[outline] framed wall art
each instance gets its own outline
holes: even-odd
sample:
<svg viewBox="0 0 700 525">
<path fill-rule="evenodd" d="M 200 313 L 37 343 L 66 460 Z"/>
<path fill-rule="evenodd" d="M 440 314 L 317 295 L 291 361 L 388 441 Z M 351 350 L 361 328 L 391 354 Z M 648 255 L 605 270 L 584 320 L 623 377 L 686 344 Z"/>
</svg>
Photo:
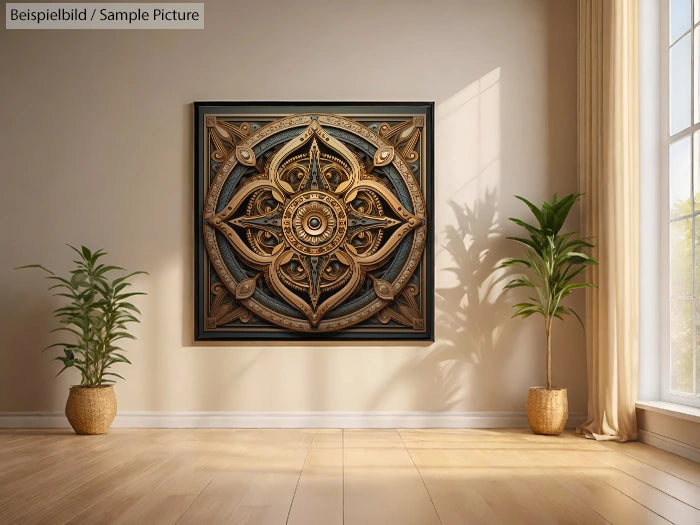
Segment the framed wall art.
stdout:
<svg viewBox="0 0 700 525">
<path fill-rule="evenodd" d="M 393 103 L 195 102 L 195 339 L 200 340 L 433 340 L 434 297 L 433 268 L 433 103 L 401 102 Z"/>
</svg>

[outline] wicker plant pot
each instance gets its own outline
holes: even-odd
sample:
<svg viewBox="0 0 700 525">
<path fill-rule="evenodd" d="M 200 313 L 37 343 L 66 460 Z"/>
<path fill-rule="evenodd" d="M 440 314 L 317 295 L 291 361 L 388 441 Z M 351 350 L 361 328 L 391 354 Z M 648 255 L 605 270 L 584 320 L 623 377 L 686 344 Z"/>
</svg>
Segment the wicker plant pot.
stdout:
<svg viewBox="0 0 700 525">
<path fill-rule="evenodd" d="M 526 405 L 526 412 L 530 428 L 535 434 L 558 435 L 562 433 L 565 427 L 568 417 L 568 403 L 567 390 L 564 388 L 555 388 L 548 390 L 544 387 L 530 387 Z"/>
<path fill-rule="evenodd" d="M 98 434 L 106 434 L 116 415 L 117 405 L 113 386 L 86 387 L 76 386 L 71 387 L 65 410 L 66 417 L 77 434 L 93 435 Z"/>
</svg>

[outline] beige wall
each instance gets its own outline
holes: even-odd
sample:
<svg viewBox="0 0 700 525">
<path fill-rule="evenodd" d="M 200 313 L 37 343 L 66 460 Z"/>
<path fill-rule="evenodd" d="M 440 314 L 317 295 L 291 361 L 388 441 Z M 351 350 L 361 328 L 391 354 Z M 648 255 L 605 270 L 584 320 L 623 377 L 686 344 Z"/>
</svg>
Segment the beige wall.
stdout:
<svg viewBox="0 0 700 525">
<path fill-rule="evenodd" d="M 59 366 L 39 350 L 51 341 L 53 301 L 36 273 L 12 271 L 12 267 L 36 261 L 63 271 L 72 259 L 64 243 L 108 248 L 114 263 L 151 272 L 137 283 L 150 294 L 140 301 L 144 320 L 128 350 L 134 365 L 121 370 L 128 378 L 116 387 L 121 410 L 523 411 L 527 387 L 543 383 L 543 336 L 540 321 L 509 320 L 511 301 L 500 297 L 494 268 L 500 258 L 513 254 L 507 217 L 524 213 L 513 193 L 540 200 L 556 192 L 575 191 L 576 6 L 574 1 L 517 0 L 389 1 L 207 1 L 204 31 L 0 31 L 0 156 L 2 160 L 0 283 L 0 410 L 61 410 L 68 385 L 76 381 L 73 370 L 54 380 Z M 198 100 L 434 100 L 436 104 L 436 341 L 432 344 L 210 344 L 193 342 L 192 102 Z M 585 410 L 585 363 L 582 332 L 575 321 L 555 325 L 554 383 L 570 388 L 570 407 L 573 412 Z"/>
</svg>

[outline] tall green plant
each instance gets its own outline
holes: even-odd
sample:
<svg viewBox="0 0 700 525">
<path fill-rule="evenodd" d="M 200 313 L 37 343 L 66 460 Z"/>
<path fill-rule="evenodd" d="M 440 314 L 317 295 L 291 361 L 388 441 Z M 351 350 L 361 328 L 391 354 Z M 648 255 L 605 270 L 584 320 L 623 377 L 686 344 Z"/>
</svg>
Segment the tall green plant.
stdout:
<svg viewBox="0 0 700 525">
<path fill-rule="evenodd" d="M 541 314 L 544 320 L 546 339 L 546 371 L 547 389 L 552 389 L 551 372 L 551 342 L 552 322 L 554 318 L 562 319 L 566 315 L 573 314 L 583 326 L 580 316 L 571 308 L 562 304 L 562 300 L 577 288 L 595 286 L 588 282 L 573 282 L 577 276 L 583 272 L 586 266 L 598 264 L 593 258 L 581 250 L 595 247 L 591 243 L 577 237 L 577 232 L 559 233 L 572 207 L 583 194 L 570 194 L 558 199 L 555 192 L 551 202 L 546 201 L 539 207 L 521 196 L 515 196 L 527 205 L 537 221 L 537 226 L 516 218 L 508 218 L 526 231 L 527 237 L 509 237 L 507 238 L 527 246 L 526 258 L 515 258 L 504 261 L 503 266 L 520 266 L 525 268 L 530 276 L 523 274 L 513 279 L 506 285 L 505 289 L 524 287 L 531 289 L 530 300 L 513 305 L 516 310 L 512 317 L 527 318 L 534 314 Z"/>
<path fill-rule="evenodd" d="M 81 371 L 81 386 L 90 387 L 114 383 L 114 378 L 125 379 L 120 375 L 109 370 L 116 363 L 131 363 L 119 345 L 122 339 L 136 339 L 128 330 L 128 323 L 139 323 L 140 310 L 127 299 L 145 292 L 125 292 L 131 284 L 128 280 L 134 275 L 147 273 L 140 270 L 111 279 L 114 271 L 125 272 L 124 268 L 102 264 L 99 260 L 107 253 L 102 250 L 92 252 L 83 245 L 80 250 L 68 244 L 79 256 L 74 268 L 67 277 L 62 277 L 41 265 L 35 264 L 23 266 L 19 268 L 39 268 L 48 274 L 47 278 L 55 283 L 48 290 L 55 290 L 53 295 L 66 298 L 69 304 L 55 309 L 53 313 L 62 325 L 51 332 L 65 332 L 73 341 L 55 343 L 46 348 L 62 347 L 64 353 L 54 359 L 64 363 L 59 375 L 68 368 L 74 367 Z"/>
</svg>

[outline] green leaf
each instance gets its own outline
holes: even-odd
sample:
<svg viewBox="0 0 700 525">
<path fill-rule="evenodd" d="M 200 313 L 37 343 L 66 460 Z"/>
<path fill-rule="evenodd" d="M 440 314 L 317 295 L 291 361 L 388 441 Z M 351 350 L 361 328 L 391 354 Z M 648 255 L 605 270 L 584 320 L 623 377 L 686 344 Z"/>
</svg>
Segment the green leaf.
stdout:
<svg viewBox="0 0 700 525">
<path fill-rule="evenodd" d="M 42 351 L 42 352 L 50 349 L 56 347 L 70 347 L 74 345 L 69 345 L 65 343 L 54 343 L 43 348 Z"/>
<path fill-rule="evenodd" d="M 579 323 L 582 329 L 585 329 L 584 324 L 581 318 L 578 313 L 574 310 L 572 309 L 568 309 L 569 312 L 575 316 Z"/>
<path fill-rule="evenodd" d="M 529 268 L 533 267 L 531 263 L 532 262 L 521 259 L 510 259 L 505 261 L 504 261 L 500 264 L 499 268 L 502 268 L 514 265 L 518 265 L 523 266 Z"/>
<path fill-rule="evenodd" d="M 101 277 L 112 271 L 118 270 L 125 271 L 125 269 L 119 266 L 107 265 L 100 264 L 94 268 L 94 273 L 96 277 Z"/>
<path fill-rule="evenodd" d="M 531 303 L 527 302 L 522 302 L 524 303 L 518 303 L 513 306 L 516 308 L 528 307 L 532 307 L 536 306 L 536 303 L 535 302 Z"/>
<path fill-rule="evenodd" d="M 523 287 L 538 288 L 531 280 L 526 277 L 520 277 L 510 281 L 503 289 L 510 289 L 519 287 Z"/>
<path fill-rule="evenodd" d="M 146 293 L 144 292 L 129 292 L 131 293 L 120 294 L 115 296 L 114 298 L 116 301 L 120 301 L 129 297 L 133 296 L 146 295 Z"/>
<path fill-rule="evenodd" d="M 137 272 L 132 272 L 128 274 L 118 278 L 112 281 L 112 286 L 115 286 L 123 282 L 127 279 L 133 276 L 141 274 L 148 275 L 148 272 L 142 271 L 135 271 Z"/>
<path fill-rule="evenodd" d="M 56 375 L 55 377 L 57 377 L 63 373 L 69 367 L 64 365 Z"/>
<path fill-rule="evenodd" d="M 505 239 L 516 241 L 527 246 L 536 252 L 539 252 L 540 248 L 540 244 L 533 240 L 519 237 L 514 237 L 510 236 Z"/>
<path fill-rule="evenodd" d="M 543 235 L 543 232 L 535 227 L 519 219 L 510 217 L 509 220 L 518 225 L 526 229 L 531 236 L 535 237 Z"/>
<path fill-rule="evenodd" d="M 512 318 L 521 317 L 525 319 L 538 312 L 534 311 L 528 311 L 526 312 L 520 311 L 515 313 L 510 317 Z"/>
<path fill-rule="evenodd" d="M 116 333 L 109 335 L 107 339 L 110 343 L 111 342 L 121 339 L 130 339 L 134 340 L 137 338 L 131 334 L 127 332 L 116 332 Z"/>
<path fill-rule="evenodd" d="M 581 318 L 577 312 L 571 308 L 562 306 L 558 308 L 562 311 L 560 312 L 569 315 L 573 315 L 578 321 L 582 329 L 585 327 Z"/>
<path fill-rule="evenodd" d="M 131 314 L 120 313 L 120 314 L 115 317 L 115 323 L 134 322 L 138 323 L 140 322 L 138 318 Z"/>
<path fill-rule="evenodd" d="M 544 218 L 543 214 L 538 207 L 525 198 L 521 196 L 516 195 L 515 197 L 525 203 L 531 211 L 540 224 L 541 228 L 545 228 Z"/>
<path fill-rule="evenodd" d="M 121 302 L 117 303 L 120 308 L 125 308 L 133 311 L 140 314 L 141 313 L 139 309 L 134 305 L 132 303 L 126 302 Z"/>
<path fill-rule="evenodd" d="M 54 280 L 69 286 L 71 285 L 71 281 L 62 277 L 56 275 L 52 275 L 47 277 L 47 279 L 49 279 Z"/>
<path fill-rule="evenodd" d="M 67 326 L 61 326 L 51 330 L 51 333 L 55 332 L 64 331 L 72 333 L 79 337 L 83 337 L 83 334 L 76 330 Z"/>
<path fill-rule="evenodd" d="M 110 361 L 110 364 L 119 362 L 123 362 L 128 364 L 132 364 L 126 357 L 120 354 L 115 353 Z"/>
<path fill-rule="evenodd" d="M 567 284 L 561 288 L 561 293 L 563 294 L 567 294 L 571 292 L 572 290 L 580 288 L 589 287 L 594 287 L 594 285 L 590 283 L 575 283 L 571 284 Z"/>
<path fill-rule="evenodd" d="M 85 260 L 84 255 L 82 251 L 77 249 L 77 248 L 69 244 L 66 245 L 72 249 L 72 250 L 78 254 L 81 259 L 81 261 L 75 261 L 73 262 L 80 266 L 81 262 L 84 262 Z"/>
<path fill-rule="evenodd" d="M 56 275 L 52 271 L 39 264 L 32 264 L 28 265 L 21 266 L 14 268 L 15 270 L 20 269 L 34 268 L 38 268 L 52 275 Z"/>
<path fill-rule="evenodd" d="M 87 261 L 91 261 L 92 257 L 93 257 L 92 254 L 88 248 L 84 246 L 81 246 L 82 255 L 85 260 Z"/>
<path fill-rule="evenodd" d="M 123 380 L 125 379 L 124 377 L 116 373 L 110 372 L 106 372 L 105 371 L 104 376 L 112 376 L 117 377 Z"/>
</svg>

